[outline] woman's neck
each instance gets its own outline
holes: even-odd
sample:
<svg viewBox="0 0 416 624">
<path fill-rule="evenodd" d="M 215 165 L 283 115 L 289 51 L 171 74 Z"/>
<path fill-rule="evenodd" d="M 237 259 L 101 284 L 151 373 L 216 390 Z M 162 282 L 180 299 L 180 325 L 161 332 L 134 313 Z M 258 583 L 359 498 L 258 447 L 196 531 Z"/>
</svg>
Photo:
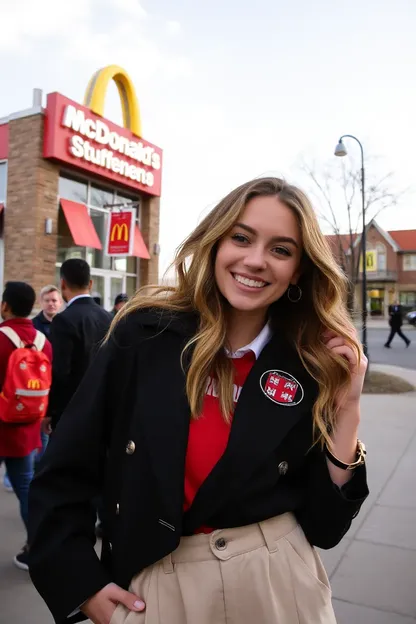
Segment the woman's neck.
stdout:
<svg viewBox="0 0 416 624">
<path fill-rule="evenodd" d="M 266 323 L 266 313 L 257 311 L 249 312 L 230 309 L 227 318 L 227 343 L 232 353 L 252 342 L 258 335 Z"/>
</svg>

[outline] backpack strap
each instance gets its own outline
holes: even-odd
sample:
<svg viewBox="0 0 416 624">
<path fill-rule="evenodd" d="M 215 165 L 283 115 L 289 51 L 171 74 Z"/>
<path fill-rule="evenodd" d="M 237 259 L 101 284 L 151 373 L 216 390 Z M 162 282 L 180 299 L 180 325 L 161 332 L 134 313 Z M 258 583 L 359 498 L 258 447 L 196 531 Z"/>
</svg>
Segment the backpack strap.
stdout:
<svg viewBox="0 0 416 624">
<path fill-rule="evenodd" d="M 25 345 L 21 340 L 17 333 L 10 327 L 5 326 L 7 327 L 0 327 L 0 332 L 7 336 L 17 349 L 20 348 L 24 348 Z"/>
<path fill-rule="evenodd" d="M 36 336 L 33 342 L 33 343 L 38 352 L 42 351 L 45 345 L 46 339 L 45 335 L 41 332 L 37 330 L 36 332 Z"/>
</svg>

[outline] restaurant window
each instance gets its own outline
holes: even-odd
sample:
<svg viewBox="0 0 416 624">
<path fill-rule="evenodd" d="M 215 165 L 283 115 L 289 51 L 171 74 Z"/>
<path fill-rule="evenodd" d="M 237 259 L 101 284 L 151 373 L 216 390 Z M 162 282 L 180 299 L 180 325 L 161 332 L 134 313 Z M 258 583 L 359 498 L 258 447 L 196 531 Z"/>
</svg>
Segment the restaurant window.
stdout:
<svg viewBox="0 0 416 624">
<path fill-rule="evenodd" d="M 90 190 L 89 205 L 94 207 L 103 208 L 107 209 L 107 206 L 115 203 L 114 196 L 114 191 L 102 188 L 95 185 L 91 185 Z"/>
<path fill-rule="evenodd" d="M 138 197 L 130 194 L 76 178 L 65 174 L 60 176 L 59 185 L 59 197 L 83 204 L 86 206 L 95 230 L 102 245 L 102 249 L 78 247 L 74 244 L 63 210 L 59 209 L 58 225 L 57 277 L 61 263 L 70 257 L 80 257 L 84 259 L 90 264 L 93 283 L 92 290 L 94 294 L 99 294 L 102 300 L 102 304 L 106 309 L 110 310 L 116 295 L 124 291 L 130 296 L 134 294 L 137 288 L 137 276 L 139 272 L 139 260 L 134 256 L 116 258 L 106 256 L 104 251 L 106 239 L 108 218 L 110 210 L 109 205 L 122 203 L 128 205 L 134 202 L 137 212 L 136 224 L 139 223 Z"/>
<path fill-rule="evenodd" d="M 59 182 L 58 193 L 60 198 L 67 199 L 75 202 L 82 203 L 87 203 L 88 190 L 88 184 L 84 181 L 69 177 L 60 177 Z"/>
</svg>

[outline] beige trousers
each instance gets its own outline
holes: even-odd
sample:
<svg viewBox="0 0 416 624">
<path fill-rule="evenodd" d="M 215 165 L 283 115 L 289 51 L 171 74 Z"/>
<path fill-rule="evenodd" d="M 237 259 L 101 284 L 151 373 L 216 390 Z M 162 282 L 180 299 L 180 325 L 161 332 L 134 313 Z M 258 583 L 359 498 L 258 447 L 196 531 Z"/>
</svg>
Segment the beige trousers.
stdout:
<svg viewBox="0 0 416 624">
<path fill-rule="evenodd" d="M 259 523 L 248 526 L 214 531 L 211 535 L 200 534 L 182 538 L 179 546 L 173 553 L 144 570 L 132 580 L 130 589 L 146 602 L 146 610 L 141 613 L 130 612 L 122 605 L 118 605 L 109 624 L 336 624 L 328 579 L 318 554 L 308 543 L 302 530 L 292 514 L 288 513 Z"/>
</svg>

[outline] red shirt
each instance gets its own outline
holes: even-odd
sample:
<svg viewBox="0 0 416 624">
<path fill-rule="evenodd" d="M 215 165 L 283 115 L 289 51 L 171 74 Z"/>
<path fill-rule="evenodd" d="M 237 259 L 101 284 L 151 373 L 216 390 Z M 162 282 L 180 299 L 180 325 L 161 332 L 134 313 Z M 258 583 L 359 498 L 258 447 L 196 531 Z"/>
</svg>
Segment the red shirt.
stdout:
<svg viewBox="0 0 416 624">
<path fill-rule="evenodd" d="M 20 425 L 13 425 L 5 423 L 0 420 L 0 457 L 23 457 L 28 455 L 36 449 L 41 447 L 40 432 L 40 421 L 28 424 Z M 17 318 L 2 322 L 0 327 L 11 327 L 19 336 L 23 343 L 31 343 L 35 339 L 36 331 L 31 320 L 24 318 Z M 6 335 L 0 332 L 0 388 L 2 387 L 5 379 L 8 361 L 11 354 L 16 348 Z M 43 351 L 48 358 L 52 361 L 52 348 L 50 343 L 47 339 Z"/>
<path fill-rule="evenodd" d="M 184 511 L 189 509 L 200 487 L 224 453 L 228 443 L 231 425 L 225 422 L 222 416 L 216 390 L 216 380 L 209 377 L 203 405 L 202 414 L 199 419 L 191 421 L 189 433 L 185 469 L 185 488 Z M 244 383 L 256 359 L 254 352 L 250 351 L 240 358 L 231 359 L 235 369 L 234 388 L 234 404 L 236 404 Z M 201 528 L 199 532 L 211 532 L 209 528 Z"/>
</svg>

